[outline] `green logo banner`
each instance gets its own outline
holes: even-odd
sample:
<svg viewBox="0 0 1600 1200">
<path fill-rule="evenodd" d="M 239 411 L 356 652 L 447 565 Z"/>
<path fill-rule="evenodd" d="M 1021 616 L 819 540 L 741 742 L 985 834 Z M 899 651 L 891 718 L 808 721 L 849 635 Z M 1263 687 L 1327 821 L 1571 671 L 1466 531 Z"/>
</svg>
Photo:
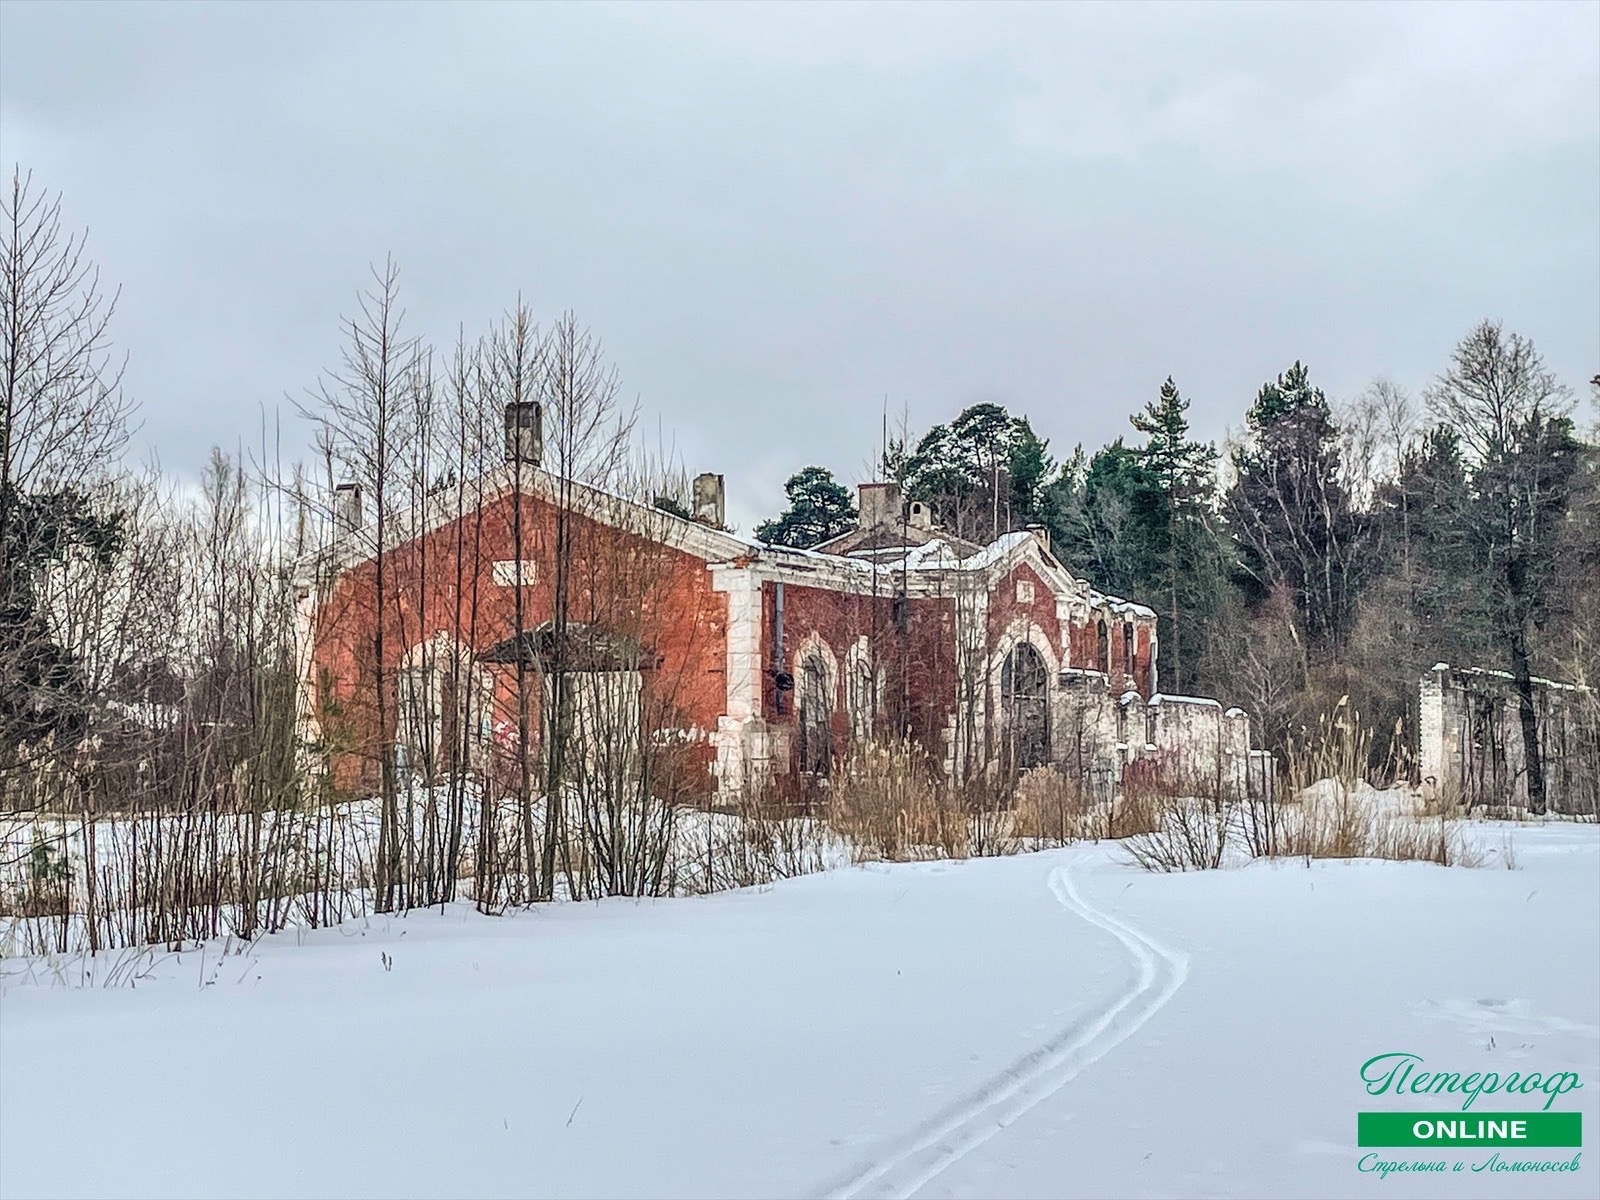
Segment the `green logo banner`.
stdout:
<svg viewBox="0 0 1600 1200">
<path fill-rule="evenodd" d="M 1358 1112 L 1358 1146 L 1365 1147 L 1491 1146 L 1498 1147 L 1581 1147 L 1581 1112 L 1524 1111 L 1491 1113 L 1437 1112 Z"/>
</svg>

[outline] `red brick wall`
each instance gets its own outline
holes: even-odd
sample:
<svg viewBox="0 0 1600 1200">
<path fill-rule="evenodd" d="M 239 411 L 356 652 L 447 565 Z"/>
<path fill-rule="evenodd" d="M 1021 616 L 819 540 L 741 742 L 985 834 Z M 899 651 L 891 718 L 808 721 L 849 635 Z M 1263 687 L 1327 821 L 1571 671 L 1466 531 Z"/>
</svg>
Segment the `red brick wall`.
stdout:
<svg viewBox="0 0 1600 1200">
<path fill-rule="evenodd" d="M 1135 690 L 1147 698 L 1151 693 L 1150 679 L 1151 653 L 1155 622 L 1147 617 L 1128 617 L 1122 614 L 1091 611 L 1087 622 L 1073 625 L 1069 631 L 1072 667 L 1096 670 L 1103 669 L 1098 646 L 1097 621 L 1102 618 L 1106 621 L 1110 655 L 1110 684 L 1114 689 L 1120 687 L 1125 672 L 1133 677 Z M 1131 666 L 1125 661 L 1123 626 L 1131 619 L 1135 628 L 1135 651 Z"/>
<path fill-rule="evenodd" d="M 574 514 L 570 520 L 569 619 L 637 637 L 660 657 L 658 667 L 644 674 L 648 703 L 666 725 L 713 730 L 726 705 L 726 596 L 714 591 L 703 559 Z M 555 510 L 542 499 L 507 495 L 388 552 L 384 559 L 383 664 L 392 673 L 412 648 L 443 632 L 478 653 L 514 635 L 517 628 L 516 588 L 495 582 L 492 564 L 519 558 L 535 564 L 535 579 L 522 589 L 521 627 L 532 630 L 552 617 L 555 588 Z M 369 560 L 343 575 L 317 613 L 313 642 L 314 698 L 327 731 L 337 726 L 336 782 L 347 787 L 371 787 L 376 777 L 376 703 L 377 563 Z M 516 669 L 494 667 L 498 724 L 515 728 Z M 538 685 L 530 688 L 531 728 L 537 730 Z M 711 749 L 706 745 L 696 753 L 702 767 L 711 761 Z"/>
<path fill-rule="evenodd" d="M 893 595 L 864 595 L 793 584 L 784 584 L 783 670 L 798 678 L 797 653 L 813 632 L 829 647 L 839 667 L 833 704 L 833 743 L 839 751 L 848 747 L 851 731 L 845 679 L 850 647 L 865 634 L 884 679 L 883 702 L 873 728 L 891 736 L 904 728 L 940 763 L 944 752 L 942 735 L 955 703 L 953 600 L 938 598 L 911 598 L 906 605 L 905 629 L 898 628 Z M 777 584 L 768 581 L 762 588 L 762 668 L 761 715 L 774 724 L 789 725 L 795 721 L 795 692 L 782 696 L 782 712 L 772 674 Z"/>
<path fill-rule="evenodd" d="M 1025 616 L 1042 631 L 1058 660 L 1061 653 L 1061 633 L 1055 593 L 1030 564 L 1023 562 L 1002 578 L 990 595 L 988 609 L 988 646 L 992 656 L 1005 629 L 1018 617 Z M 1017 594 L 1019 581 L 1032 584 L 1033 597 L 1031 601 L 1018 601 Z"/>
</svg>

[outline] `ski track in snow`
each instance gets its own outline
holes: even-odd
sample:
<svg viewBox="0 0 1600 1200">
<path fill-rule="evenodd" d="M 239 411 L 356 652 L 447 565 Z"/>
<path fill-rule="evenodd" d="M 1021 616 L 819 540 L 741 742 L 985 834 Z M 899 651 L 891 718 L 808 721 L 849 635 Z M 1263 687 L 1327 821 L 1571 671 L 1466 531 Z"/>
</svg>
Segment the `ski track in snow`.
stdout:
<svg viewBox="0 0 1600 1200">
<path fill-rule="evenodd" d="M 1188 975 L 1188 958 L 1164 947 L 1142 931 L 1088 904 L 1079 895 L 1066 865 L 1052 869 L 1047 883 L 1061 906 L 1116 937 L 1132 955 L 1138 967 L 1138 978 L 1130 989 L 1106 1009 L 1074 1023 L 947 1110 L 908 1134 L 899 1146 L 862 1167 L 823 1194 L 830 1200 L 854 1200 L 858 1198 L 907 1200 L 950 1167 L 1066 1085 L 1141 1028 L 1180 988 Z"/>
</svg>

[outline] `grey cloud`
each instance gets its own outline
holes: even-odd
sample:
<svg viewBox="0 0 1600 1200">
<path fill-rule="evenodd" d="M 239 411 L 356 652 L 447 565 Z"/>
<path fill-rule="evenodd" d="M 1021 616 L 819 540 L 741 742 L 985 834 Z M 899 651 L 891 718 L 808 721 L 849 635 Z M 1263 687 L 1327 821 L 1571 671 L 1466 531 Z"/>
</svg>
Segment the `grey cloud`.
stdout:
<svg viewBox="0 0 1600 1200">
<path fill-rule="evenodd" d="M 1600 366 L 1600 9 L 1593 6 L 400 6 L 40 6 L 12 1 L 0 9 L 0 153 L 58 189 L 125 299 L 117 328 L 145 414 L 144 437 L 174 469 L 193 470 L 211 442 L 253 441 L 259 410 L 307 388 L 337 353 L 339 321 L 373 261 L 392 251 L 402 264 L 412 325 L 440 340 L 487 323 L 520 291 L 546 314 L 572 307 L 601 335 L 652 431 L 659 416 L 691 467 L 726 471 L 735 518 L 747 524 L 777 506 L 787 471 L 813 460 L 856 475 L 875 445 L 884 401 L 920 427 L 982 397 L 1028 412 L 1059 449 L 1113 438 L 1168 372 L 1193 396 L 1201 430 L 1218 437 L 1265 378 L 1300 356 L 1333 393 L 1350 394 L 1380 372 L 1417 388 L 1473 320 L 1494 314 L 1535 339 L 1574 386 Z"/>
</svg>

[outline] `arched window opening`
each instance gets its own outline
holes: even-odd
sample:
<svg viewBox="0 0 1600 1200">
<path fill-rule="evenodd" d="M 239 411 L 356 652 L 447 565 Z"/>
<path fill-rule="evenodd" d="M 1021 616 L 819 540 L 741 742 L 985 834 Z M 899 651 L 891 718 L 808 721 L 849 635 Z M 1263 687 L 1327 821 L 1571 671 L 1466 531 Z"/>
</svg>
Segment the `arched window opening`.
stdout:
<svg viewBox="0 0 1600 1200">
<path fill-rule="evenodd" d="M 1048 671 L 1042 655 L 1031 643 L 1018 642 L 1003 664 L 1001 674 L 1003 745 L 1008 767 L 1018 770 L 1043 765 L 1050 760 L 1050 728 Z"/>
<path fill-rule="evenodd" d="M 798 700 L 799 770 L 813 775 L 826 776 L 829 772 L 832 756 L 832 699 L 829 693 L 827 670 L 819 654 L 811 654 L 801 664 L 798 682 Z"/>
<path fill-rule="evenodd" d="M 847 702 L 849 711 L 852 739 L 857 742 L 866 742 L 872 739 L 877 715 L 880 710 L 882 687 L 878 674 L 874 672 L 870 659 L 863 653 L 851 662 L 847 678 Z"/>
<path fill-rule="evenodd" d="M 1125 622 L 1122 627 L 1123 641 L 1123 672 L 1131 678 L 1134 673 L 1136 638 L 1135 625 L 1131 622 Z"/>
<path fill-rule="evenodd" d="M 1104 618 L 1097 620 L 1096 626 L 1097 648 L 1097 660 L 1099 669 L 1104 675 L 1110 676 L 1110 648 L 1108 628 Z"/>
</svg>

